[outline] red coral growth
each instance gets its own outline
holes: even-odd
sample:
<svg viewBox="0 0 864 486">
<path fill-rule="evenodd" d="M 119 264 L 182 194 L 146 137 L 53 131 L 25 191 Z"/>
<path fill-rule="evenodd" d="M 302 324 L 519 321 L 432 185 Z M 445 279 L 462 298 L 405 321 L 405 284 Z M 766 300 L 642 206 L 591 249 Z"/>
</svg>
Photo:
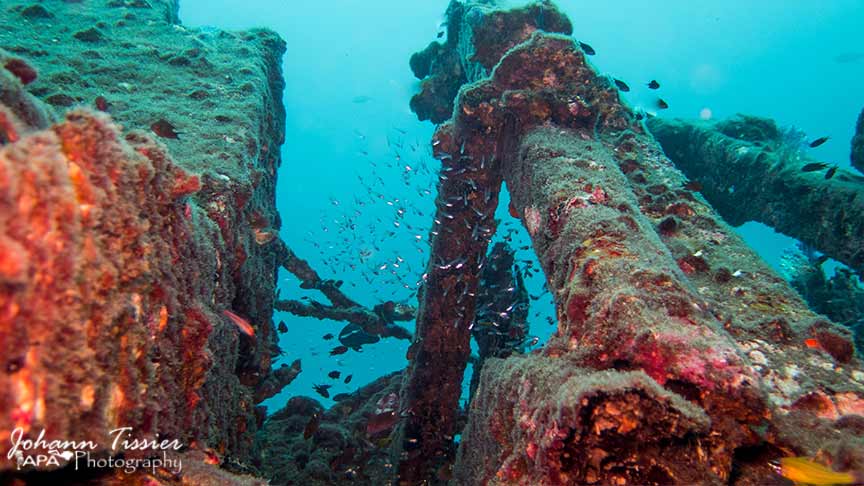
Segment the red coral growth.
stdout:
<svg viewBox="0 0 864 486">
<path fill-rule="evenodd" d="M 0 234 L 0 283 L 10 285 L 21 284 L 25 282 L 29 258 L 25 249 L 21 244 Z"/>
<path fill-rule="evenodd" d="M 684 273 L 688 274 L 708 272 L 711 268 L 703 258 L 692 255 L 690 255 L 678 259 L 677 262 L 679 267 Z"/>
<path fill-rule="evenodd" d="M 590 298 L 582 295 L 575 295 L 570 297 L 567 303 L 567 308 L 566 315 L 571 324 L 572 323 L 578 325 L 583 324 L 587 318 L 587 309 L 590 302 Z"/>
<path fill-rule="evenodd" d="M 673 214 L 685 219 L 689 218 L 695 215 L 696 213 L 690 206 L 685 203 L 676 203 L 668 206 L 665 210 L 665 214 Z"/>
<path fill-rule="evenodd" d="M 171 191 L 171 195 L 174 199 L 192 194 L 199 191 L 201 188 L 200 178 L 196 175 L 191 175 L 179 170 L 174 173 L 175 180 Z"/>
<path fill-rule="evenodd" d="M 854 355 L 854 345 L 849 339 L 828 330 L 823 329 L 814 331 L 814 335 L 819 347 L 830 355 L 839 363 L 849 363 Z"/>
<path fill-rule="evenodd" d="M 20 80 L 22 84 L 26 85 L 36 80 L 38 76 L 37 71 L 24 60 L 15 58 L 10 58 L 4 64 L 4 68 L 13 74 Z"/>
<path fill-rule="evenodd" d="M 589 202 L 596 204 L 605 204 L 609 199 L 607 193 L 603 189 L 596 185 L 591 192 L 589 198 Z"/>
<path fill-rule="evenodd" d="M 20 123 L 10 110 L 3 106 L 0 106 L 0 146 L 4 143 L 13 143 L 19 140 L 21 131 Z"/>
<path fill-rule="evenodd" d="M 182 217 L 182 203 L 173 200 L 201 186 L 197 176 L 189 175 L 171 161 L 162 146 L 145 136 L 130 135 L 126 144 L 105 115 L 75 110 L 50 130 L 26 135 L 13 145 L 0 146 L 0 300 L 0 353 L 16 364 L 14 372 L 0 374 L 0 404 L 5 404 L 0 419 L 0 435 L 22 425 L 26 431 L 46 429 L 49 436 L 102 443 L 110 430 L 125 425 L 143 433 L 158 433 L 179 439 L 207 437 L 214 431 L 223 438 L 236 417 L 251 417 L 251 412 L 231 409 L 210 415 L 196 409 L 223 409 L 245 392 L 228 376 L 220 377 L 220 391 L 209 397 L 203 386 L 212 368 L 211 346 L 213 282 L 201 274 L 218 274 L 211 252 L 199 249 L 190 220 Z M 233 263 L 231 256 L 221 253 L 221 259 Z M 225 342 L 221 349 L 237 349 Z"/>
<path fill-rule="evenodd" d="M 801 397 L 792 404 L 791 408 L 795 410 L 800 410 L 809 412 L 819 417 L 833 420 L 838 417 L 838 412 L 836 407 L 831 398 L 821 391 L 816 391 Z"/>
</svg>

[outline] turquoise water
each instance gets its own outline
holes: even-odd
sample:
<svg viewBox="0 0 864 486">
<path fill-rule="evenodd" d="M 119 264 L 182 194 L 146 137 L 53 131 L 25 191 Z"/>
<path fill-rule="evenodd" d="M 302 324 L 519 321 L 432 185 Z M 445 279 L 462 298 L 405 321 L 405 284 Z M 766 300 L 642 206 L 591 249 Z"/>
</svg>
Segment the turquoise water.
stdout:
<svg viewBox="0 0 864 486">
<path fill-rule="evenodd" d="M 344 279 L 346 294 L 370 306 L 389 298 L 417 305 L 409 287 L 420 278 L 427 253 L 418 253 L 414 235 L 428 235 L 433 199 L 416 191 L 432 179 L 416 172 L 421 167 L 438 168 L 427 150 L 433 124 L 418 122 L 407 106 L 417 84 L 408 67 L 409 56 L 436 38 L 447 1 L 350 1 L 311 2 L 236 0 L 182 0 L 180 18 L 185 25 L 241 29 L 260 25 L 275 30 L 289 43 L 284 65 L 287 130 L 277 196 L 283 224 L 281 237 L 326 278 Z M 590 59 L 598 69 L 627 82 L 633 90 L 624 96 L 634 106 L 648 105 L 656 94 L 643 85 L 654 78 L 661 82 L 661 95 L 671 105 L 663 116 L 724 118 L 740 112 L 770 117 L 782 125 L 795 125 L 813 138 L 829 134 L 832 140 L 814 152 L 821 159 L 848 167 L 849 142 L 864 96 L 864 41 L 859 29 L 864 16 L 864 2 L 853 0 L 674 1 L 646 2 L 639 0 L 609 2 L 572 0 L 557 2 L 574 23 L 574 37 L 593 46 L 598 53 Z M 343 324 L 276 314 L 274 321 L 284 320 L 290 331 L 280 337 L 286 361 L 302 358 L 304 371 L 296 381 L 267 403 L 272 412 L 294 394 L 314 395 L 312 384 L 335 383 L 330 395 L 350 391 L 385 373 L 403 368 L 408 342 L 389 339 L 337 357 L 327 355 L 335 342 L 320 339 L 326 333 L 338 334 Z M 781 251 L 792 241 L 756 223 L 740 228 L 745 238 L 777 268 Z M 544 320 L 552 311 L 549 296 L 532 303 L 531 334 L 545 337 L 553 330 Z M 281 297 L 299 298 L 305 294 L 291 275 L 280 276 Z M 350 386 L 327 379 L 327 372 L 337 369 L 355 376 Z M 399 229 L 393 226 L 395 209 L 401 205 L 412 206 Z M 386 263 L 388 270 L 369 284 L 363 276 Z M 368 183 L 382 177 L 372 198 L 357 176 Z M 529 281 L 529 292 L 538 294 L 543 280 L 538 276 Z M 503 199 L 499 213 L 502 221 L 511 221 Z M 398 257 L 404 260 L 395 276 L 389 273 Z M 356 236 L 344 228 L 356 223 Z M 360 252 L 372 252 L 360 263 Z"/>
</svg>

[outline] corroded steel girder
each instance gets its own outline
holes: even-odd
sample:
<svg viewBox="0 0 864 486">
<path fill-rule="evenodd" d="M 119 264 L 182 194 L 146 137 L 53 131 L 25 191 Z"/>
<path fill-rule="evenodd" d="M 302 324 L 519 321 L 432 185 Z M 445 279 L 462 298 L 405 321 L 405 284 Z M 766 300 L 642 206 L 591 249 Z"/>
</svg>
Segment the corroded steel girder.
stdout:
<svg viewBox="0 0 864 486">
<path fill-rule="evenodd" d="M 736 226 L 751 221 L 759 221 L 801 241 L 864 274 L 864 177 L 844 169 L 836 169 L 832 177 L 825 179 L 828 169 L 809 172 L 801 171 L 805 164 L 818 162 L 805 157 L 798 161 L 788 161 L 770 140 L 750 141 L 729 136 L 719 129 L 725 125 L 654 118 L 649 120 L 648 125 L 666 153 L 680 170 L 703 186 L 702 193 L 725 220 Z"/>
</svg>

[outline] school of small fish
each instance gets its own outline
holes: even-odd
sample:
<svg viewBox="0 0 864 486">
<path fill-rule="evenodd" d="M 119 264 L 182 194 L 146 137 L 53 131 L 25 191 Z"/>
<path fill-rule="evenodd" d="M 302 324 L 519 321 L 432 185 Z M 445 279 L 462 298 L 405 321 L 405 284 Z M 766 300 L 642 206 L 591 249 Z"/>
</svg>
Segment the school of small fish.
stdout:
<svg viewBox="0 0 864 486">
<path fill-rule="evenodd" d="M 329 203 L 319 217 L 319 230 L 306 233 L 305 240 L 318 254 L 309 256 L 310 263 L 326 278 L 341 278 L 344 282 L 343 291 L 350 296 L 353 291 L 370 293 L 377 302 L 391 302 L 417 306 L 417 291 L 423 286 L 432 237 L 438 234 L 438 221 L 434 221 L 436 205 L 436 184 L 452 177 L 465 177 L 457 171 L 438 171 L 439 162 L 432 157 L 430 146 L 417 140 L 408 143 L 405 130 L 395 128 L 384 137 L 389 153 L 387 158 L 376 157 L 366 134 L 355 129 L 357 168 L 356 179 L 361 190 L 359 194 L 344 196 L 329 195 Z M 476 232 L 478 238 L 507 241 L 517 252 L 517 262 L 526 280 L 533 301 L 546 294 L 547 309 L 551 311 L 551 297 L 545 289 L 545 278 L 530 244 L 529 236 L 519 220 L 511 216 L 505 216 L 494 237 L 479 227 Z M 335 357 L 353 350 L 359 352 L 364 345 L 376 342 L 379 337 L 366 334 L 359 326 L 348 324 L 338 335 L 339 344 L 319 350 L 313 349 L 313 356 L 325 352 Z M 541 316 L 542 311 L 534 311 L 532 324 L 539 328 L 542 322 L 553 323 L 552 315 Z M 437 201 L 445 210 L 442 217 L 448 217 L 447 209 L 465 203 L 460 199 Z M 328 388 L 332 385 L 316 385 L 314 390 L 321 396 L 330 395 Z M 460 268 L 465 262 L 439 262 L 441 267 Z M 332 340 L 337 336 L 330 332 L 322 335 L 322 341 Z M 342 373 L 335 370 L 325 374 L 331 379 L 335 379 Z M 282 322 L 278 327 L 280 332 L 287 332 L 289 327 Z M 539 340 L 532 337 L 527 344 L 536 346 Z M 285 290 L 295 286 L 290 277 Z M 311 297 L 303 294 L 299 299 L 308 301 Z M 352 375 L 348 375 L 344 384 L 350 382 Z"/>
</svg>

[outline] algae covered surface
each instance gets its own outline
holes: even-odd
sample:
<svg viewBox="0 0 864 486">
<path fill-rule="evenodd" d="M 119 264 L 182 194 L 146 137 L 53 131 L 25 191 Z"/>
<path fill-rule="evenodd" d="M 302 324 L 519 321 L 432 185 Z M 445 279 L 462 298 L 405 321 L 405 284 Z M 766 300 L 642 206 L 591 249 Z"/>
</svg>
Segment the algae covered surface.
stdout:
<svg viewBox="0 0 864 486">
<path fill-rule="evenodd" d="M 274 206 L 275 177 L 284 130 L 281 65 L 284 42 L 267 30 L 231 33 L 217 30 L 188 30 L 178 23 L 176 2 L 142 1 L 88 2 L 4 2 L 0 9 L 0 48 L 5 69 L 2 80 L 4 111 L 3 244 L 4 264 L 2 344 L 8 364 L 3 387 L 4 457 L 13 431 L 95 442 L 94 454 L 106 454 L 112 429 L 130 427 L 143 437 L 171 437 L 202 451 L 205 447 L 236 471 L 246 472 L 259 419 L 255 412 L 257 389 L 269 376 L 273 337 L 271 315 L 275 282 L 273 250 L 266 235 L 280 225 Z M 226 311 L 253 322 L 252 337 L 238 331 Z"/>
</svg>

